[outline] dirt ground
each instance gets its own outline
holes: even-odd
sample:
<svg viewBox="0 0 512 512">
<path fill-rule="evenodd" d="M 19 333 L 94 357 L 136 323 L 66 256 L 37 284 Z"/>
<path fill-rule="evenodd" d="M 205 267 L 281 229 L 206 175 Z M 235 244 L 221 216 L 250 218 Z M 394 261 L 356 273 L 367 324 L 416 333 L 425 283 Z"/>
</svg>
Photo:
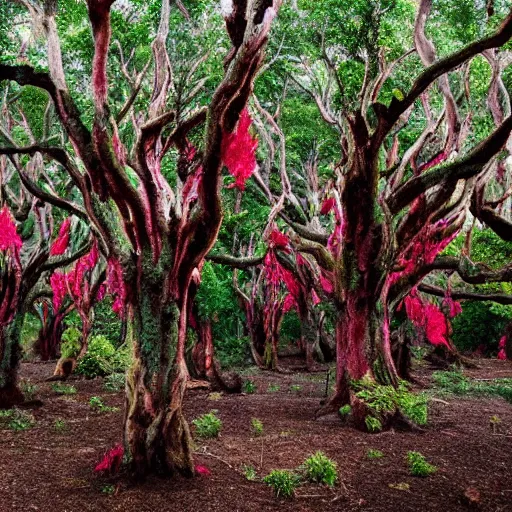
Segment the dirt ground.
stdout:
<svg viewBox="0 0 512 512">
<path fill-rule="evenodd" d="M 424 433 L 403 433 L 391 431 L 375 434 L 365 434 L 342 425 L 335 416 L 314 421 L 314 413 L 325 392 L 325 373 L 279 374 L 254 372 L 249 376 L 257 385 L 257 393 L 245 395 L 221 395 L 195 390 L 188 393 L 185 410 L 188 420 L 216 408 L 224 426 L 219 439 L 197 442 L 196 463 L 209 467 L 211 475 L 191 479 L 177 478 L 170 480 L 154 477 L 135 487 L 124 481 L 108 482 L 94 474 L 93 469 L 106 451 L 121 440 L 123 393 L 105 393 L 102 379 L 71 381 L 79 393 L 68 396 L 58 396 L 44 379 L 52 374 L 53 365 L 44 363 L 23 363 L 22 377 L 38 385 L 37 395 L 45 404 L 33 412 L 37 423 L 32 429 L 19 432 L 0 430 L 0 512 L 21 511 L 75 512 L 90 511 L 293 511 L 454 511 L 470 509 L 464 494 L 470 489 L 480 494 L 476 509 L 488 511 L 512 511 L 512 406 L 502 399 L 445 397 L 431 403 L 428 427 Z M 301 486 L 293 500 L 274 498 L 271 489 L 261 482 L 246 480 L 241 469 L 242 465 L 253 465 L 261 478 L 273 469 L 294 469 L 316 450 L 321 450 L 338 463 L 339 484 L 333 489 L 313 485 Z M 408 450 L 420 451 L 439 470 L 433 476 L 422 478 L 409 476 L 405 458 Z M 477 378 L 512 377 L 512 363 L 486 360 L 470 376 Z M 94 412 L 88 404 L 91 396 L 101 396 L 107 405 L 120 408 L 114 412 Z M 259 418 L 264 424 L 264 436 L 254 438 L 251 429 L 251 418 Z M 365 453 L 371 448 L 381 450 L 386 455 L 381 460 L 370 460 Z M 422 369 L 420 380 L 428 384 L 430 372 Z M 501 420 L 494 432 L 490 420 L 495 415 Z M 64 428 L 55 428 L 57 419 L 64 419 Z"/>
</svg>

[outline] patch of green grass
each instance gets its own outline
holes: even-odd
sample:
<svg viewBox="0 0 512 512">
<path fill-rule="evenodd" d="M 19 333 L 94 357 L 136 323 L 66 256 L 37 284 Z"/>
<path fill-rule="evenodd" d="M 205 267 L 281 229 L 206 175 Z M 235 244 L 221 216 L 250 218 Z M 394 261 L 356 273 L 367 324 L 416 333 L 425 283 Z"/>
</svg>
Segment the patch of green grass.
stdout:
<svg viewBox="0 0 512 512">
<path fill-rule="evenodd" d="M 94 396 L 90 398 L 89 402 L 89 406 L 94 410 L 101 412 L 115 412 L 119 410 L 117 407 L 112 407 L 105 405 L 101 397 L 95 396 Z"/>
<path fill-rule="evenodd" d="M 24 431 L 29 429 L 33 427 L 36 423 L 35 419 L 33 415 L 25 411 L 21 410 L 15 408 L 15 409 L 4 410 L 0 410 L 0 429 L 9 429 L 15 431 Z"/>
<path fill-rule="evenodd" d="M 276 384 L 272 384 L 272 383 L 268 385 L 267 392 L 270 393 L 274 393 L 279 391 L 280 390 L 280 386 Z"/>
<path fill-rule="evenodd" d="M 384 453 L 382 451 L 375 449 L 368 449 L 367 452 L 367 458 L 372 459 L 380 459 L 384 457 Z"/>
<path fill-rule="evenodd" d="M 411 475 L 421 477 L 425 477 L 435 473 L 437 471 L 437 467 L 427 462 L 425 458 L 421 453 L 413 451 L 409 451 L 407 454 L 407 460 L 409 468 Z"/>
<path fill-rule="evenodd" d="M 290 389 L 291 392 L 298 393 L 302 390 L 302 386 L 301 385 L 293 384 L 295 385 L 291 385 L 289 389 Z"/>
<path fill-rule="evenodd" d="M 73 385 L 69 385 L 61 383 L 53 383 L 51 386 L 52 390 L 56 393 L 60 395 L 73 395 L 77 394 L 77 390 Z"/>
<path fill-rule="evenodd" d="M 244 381 L 243 386 L 243 392 L 247 394 L 254 394 L 256 391 L 256 385 L 252 380 L 248 379 Z"/>
<path fill-rule="evenodd" d="M 205 439 L 214 438 L 218 437 L 220 433 L 222 426 L 222 421 L 216 416 L 217 410 L 213 410 L 193 420 L 192 422 L 195 427 L 195 432 L 197 436 Z"/>
<path fill-rule="evenodd" d="M 66 421 L 61 418 L 56 418 L 53 425 L 54 430 L 58 432 L 63 432 L 67 430 L 68 428 Z"/>
<path fill-rule="evenodd" d="M 257 473 L 255 468 L 251 465 L 242 465 L 242 470 L 246 479 L 249 481 L 253 481 L 257 480 Z"/>
<path fill-rule="evenodd" d="M 270 486 L 273 490 L 276 497 L 292 497 L 295 493 L 296 488 L 299 486 L 300 482 L 299 476 L 293 472 L 286 470 L 272 470 L 268 475 L 263 478 L 263 482 Z"/>
<path fill-rule="evenodd" d="M 344 405 L 339 409 L 339 412 L 341 416 L 346 416 L 350 414 L 351 412 L 351 406 L 348 404 Z"/>
<path fill-rule="evenodd" d="M 367 428 L 368 431 L 374 433 L 374 432 L 378 432 L 382 430 L 382 424 L 380 420 L 374 416 L 368 415 L 365 419 L 365 424 Z"/>
<path fill-rule="evenodd" d="M 432 376 L 435 390 L 445 393 L 452 394 L 460 396 L 464 395 L 473 396 L 500 396 L 512 404 L 512 378 L 494 379 L 490 381 L 483 381 L 473 380 L 468 377 L 460 370 L 451 370 L 449 371 L 440 371 L 434 372 Z"/>
<path fill-rule="evenodd" d="M 309 481 L 326 485 L 331 487 L 335 485 L 337 478 L 337 464 L 320 451 L 318 451 L 306 459 L 303 464 L 306 477 Z"/>
<path fill-rule="evenodd" d="M 252 431 L 254 435 L 254 436 L 258 437 L 263 435 L 264 431 L 264 427 L 262 421 L 257 418 L 252 418 L 251 423 Z"/>
<path fill-rule="evenodd" d="M 29 401 L 33 400 L 39 388 L 29 380 L 22 380 L 20 383 L 20 389 L 22 392 L 26 400 Z"/>
<path fill-rule="evenodd" d="M 107 376 L 104 381 L 103 389 L 108 392 L 117 392 L 121 391 L 125 388 L 125 384 L 126 378 L 124 373 L 114 373 Z"/>
</svg>

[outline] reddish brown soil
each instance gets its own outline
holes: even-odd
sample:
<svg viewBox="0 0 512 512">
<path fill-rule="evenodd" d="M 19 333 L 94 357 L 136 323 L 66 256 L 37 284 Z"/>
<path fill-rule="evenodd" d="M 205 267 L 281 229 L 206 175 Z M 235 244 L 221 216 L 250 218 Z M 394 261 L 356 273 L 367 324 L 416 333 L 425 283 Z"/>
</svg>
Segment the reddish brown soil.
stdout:
<svg viewBox="0 0 512 512">
<path fill-rule="evenodd" d="M 22 369 L 23 377 L 39 384 L 38 396 L 45 404 L 33 412 L 38 424 L 30 430 L 18 432 L 0 431 L 0 511 L 46 511 L 55 512 L 108 511 L 275 511 L 286 512 L 350 510 L 389 511 L 450 511 L 467 510 L 463 494 L 471 487 L 480 494 L 478 509 L 488 511 L 512 511 L 512 406 L 502 399 L 445 397 L 431 404 L 430 423 L 425 433 L 401 433 L 392 431 L 370 435 L 342 426 L 337 418 L 329 417 L 314 421 L 313 416 L 325 389 L 325 373 L 282 375 L 255 372 L 251 377 L 257 383 L 258 391 L 255 395 L 222 396 L 216 401 L 203 390 L 188 393 L 186 412 L 189 419 L 216 408 L 224 425 L 220 439 L 197 442 L 196 462 L 211 469 L 212 476 L 170 480 L 154 477 L 137 487 L 122 481 L 115 483 L 115 495 L 104 493 L 107 482 L 94 475 L 93 469 L 106 450 L 121 441 L 122 412 L 94 413 L 88 403 L 91 396 L 101 396 L 108 405 L 122 408 L 123 394 L 103 392 L 102 379 L 72 381 L 79 393 L 66 397 L 58 396 L 44 379 L 52 374 L 52 364 L 25 364 Z M 242 476 L 241 465 L 252 464 L 262 477 L 275 468 L 295 468 L 315 450 L 322 450 L 338 463 L 340 483 L 333 489 L 310 485 L 299 488 L 295 500 L 274 499 L 270 488 L 260 482 L 249 482 Z M 427 478 L 410 477 L 404 458 L 408 450 L 418 451 L 439 468 L 437 473 Z M 480 369 L 470 371 L 475 378 L 512 377 L 512 365 L 506 362 L 483 361 Z M 259 418 L 264 424 L 264 437 L 252 438 L 251 418 Z M 384 459 L 370 460 L 365 456 L 369 447 L 385 452 Z M 58 417 L 66 421 L 67 430 L 60 432 L 53 425 Z M 502 420 L 494 434 L 489 419 L 496 415 Z M 392 489 L 389 484 L 409 483 L 409 490 Z M 428 382 L 428 371 L 422 370 L 421 380 Z M 269 385 L 279 386 L 279 391 L 269 392 Z"/>
</svg>

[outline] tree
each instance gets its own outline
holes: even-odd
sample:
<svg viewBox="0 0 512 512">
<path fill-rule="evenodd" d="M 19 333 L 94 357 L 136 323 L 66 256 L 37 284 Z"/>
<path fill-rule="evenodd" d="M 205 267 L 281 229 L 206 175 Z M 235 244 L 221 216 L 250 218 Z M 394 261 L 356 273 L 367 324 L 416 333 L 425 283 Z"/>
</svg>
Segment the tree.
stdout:
<svg viewBox="0 0 512 512">
<path fill-rule="evenodd" d="M 433 2 L 422 0 L 418 8 L 414 29 L 415 49 L 425 67 L 406 92 L 386 89 L 386 83 L 393 73 L 413 52 L 408 51 L 391 62 L 385 58 L 385 51 L 376 45 L 384 18 L 390 16 L 396 3 L 374 2 L 354 5 L 370 22 L 357 24 L 357 36 L 343 45 L 338 40 L 329 48 L 329 38 L 336 38 L 332 24 L 315 39 L 320 42 L 320 63 L 311 66 L 305 58 L 301 60 L 294 78 L 297 87 L 314 100 L 325 122 L 337 132 L 340 140 L 340 159 L 334 167 L 334 174 L 322 207 L 316 206 L 315 211 L 332 216 L 332 231 L 326 244 L 317 223 L 300 221 L 295 214 L 290 223 L 299 237 L 296 242 L 297 250 L 314 255 L 322 269 L 322 275 L 336 308 L 337 377 L 335 394 L 318 414 L 338 410 L 343 404 L 350 404 L 355 423 L 365 429 L 367 408 L 354 391 L 352 384 L 364 378 L 379 384 L 398 385 L 399 377 L 391 352 L 390 322 L 399 304 L 432 270 L 454 268 L 462 275 L 468 275 L 461 260 L 449 262 L 438 257 L 462 228 L 473 195 L 480 182 L 485 184 L 494 165 L 502 159 L 500 152 L 509 137 L 512 126 L 512 117 L 503 116 L 494 130 L 477 143 L 470 141 L 468 134 L 471 123 L 471 104 L 466 96 L 467 117 L 463 120 L 446 76 L 461 67 L 467 71 L 467 63 L 483 52 L 496 51 L 512 38 L 512 11 L 505 12 L 498 29 L 437 60 L 434 46 L 424 32 Z M 354 83 L 344 82 L 343 70 L 347 53 L 363 66 L 359 92 L 353 93 Z M 424 128 L 414 135 L 401 133 L 412 115 L 416 115 L 421 100 Z M 431 104 L 436 83 L 440 92 L 439 113 L 435 115 Z M 390 411 L 384 423 L 398 417 L 396 411 Z M 455 72 L 465 83 L 470 73 Z M 407 142 L 406 150 L 400 151 L 400 140 Z M 346 12 L 334 10 L 332 16 L 338 16 Z M 354 73 L 344 76 L 353 81 Z"/>
<path fill-rule="evenodd" d="M 21 153 L 38 152 L 57 161 L 69 173 L 81 194 L 87 217 L 99 240 L 101 250 L 107 254 L 111 288 L 126 314 L 134 349 L 134 363 L 128 374 L 124 434 L 126 450 L 133 471 L 138 477 L 159 469 L 193 475 L 190 432 L 182 411 L 182 403 L 188 377 L 184 356 L 187 319 L 187 296 L 192 274 L 201 264 L 216 238 L 222 218 L 220 200 L 221 174 L 223 161 L 238 181 L 252 172 L 250 151 L 237 145 L 241 114 L 252 89 L 254 78 L 263 58 L 263 49 L 280 1 L 234 2 L 225 13 L 227 29 L 232 46 L 224 62 L 225 74 L 212 96 L 208 107 L 193 109 L 182 97 L 174 98 L 174 108 L 167 108 L 175 79 L 166 46 L 171 8 L 169 0 L 162 0 L 159 26 L 153 44 L 153 91 L 149 103 L 130 120 L 135 137 L 128 152 L 119 134 L 119 127 L 132 108 L 140 88 L 135 84 L 123 107 L 114 114 L 109 99 L 108 61 L 112 29 L 110 20 L 113 0 L 87 0 L 87 7 L 94 43 L 91 79 L 94 103 L 92 125 L 88 128 L 67 83 L 56 23 L 57 3 L 49 0 L 42 5 L 27 1 L 23 2 L 42 27 L 47 44 L 48 72 L 41 72 L 28 65 L 0 64 L 0 79 L 17 82 L 21 87 L 31 85 L 47 92 L 69 143 L 67 147 L 50 147 L 46 140 L 28 147 L 3 148 L 1 152 Z M 163 176 L 162 167 L 172 147 L 179 153 L 175 189 Z M 197 151 L 188 138 L 191 132 L 203 123 L 205 144 Z"/>
</svg>

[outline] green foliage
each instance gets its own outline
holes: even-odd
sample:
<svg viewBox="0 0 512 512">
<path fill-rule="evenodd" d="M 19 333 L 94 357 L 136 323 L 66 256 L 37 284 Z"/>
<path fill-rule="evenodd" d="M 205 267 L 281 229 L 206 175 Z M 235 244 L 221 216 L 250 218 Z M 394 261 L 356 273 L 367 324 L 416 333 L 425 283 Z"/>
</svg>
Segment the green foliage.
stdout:
<svg viewBox="0 0 512 512">
<path fill-rule="evenodd" d="M 264 429 L 262 421 L 257 418 L 252 418 L 251 423 L 252 430 L 253 434 L 257 437 L 262 436 L 264 432 Z"/>
<path fill-rule="evenodd" d="M 280 390 L 280 386 L 276 384 L 271 383 L 268 385 L 267 392 L 270 393 L 274 393 L 279 391 Z"/>
<path fill-rule="evenodd" d="M 26 400 L 30 401 L 33 400 L 38 390 L 39 389 L 37 385 L 30 382 L 32 381 L 28 380 L 22 380 L 19 387 L 23 394 Z"/>
<path fill-rule="evenodd" d="M 56 382 L 51 385 L 52 390 L 57 394 L 62 395 L 73 395 L 77 394 L 77 390 L 75 386 Z"/>
<path fill-rule="evenodd" d="M 247 394 L 254 394 L 256 391 L 256 385 L 252 380 L 248 379 L 244 381 L 243 386 L 243 392 Z"/>
<path fill-rule="evenodd" d="M 306 459 L 303 464 L 306 477 L 309 481 L 326 485 L 331 487 L 335 485 L 337 478 L 337 464 L 326 456 L 323 452 L 318 451 Z"/>
<path fill-rule="evenodd" d="M 414 451 L 409 451 L 407 454 L 407 460 L 409 468 L 411 475 L 421 477 L 425 477 L 435 473 L 437 471 L 437 467 L 427 462 L 425 458 L 421 453 Z"/>
<path fill-rule="evenodd" d="M 128 368 L 130 360 L 130 352 L 126 345 L 116 350 L 111 342 L 103 335 L 91 336 L 87 353 L 78 362 L 76 372 L 88 378 L 92 378 L 109 375 L 115 373 L 122 373 Z"/>
<path fill-rule="evenodd" d="M 107 376 L 104 381 L 103 387 L 105 391 L 112 392 L 118 392 L 123 390 L 125 386 L 126 377 L 124 373 L 114 373 Z"/>
<path fill-rule="evenodd" d="M 295 393 L 299 393 L 302 389 L 302 387 L 303 386 L 294 384 L 290 386 L 290 391 Z"/>
<path fill-rule="evenodd" d="M 381 430 L 382 430 L 382 422 L 377 418 L 369 415 L 365 417 L 365 424 L 369 432 L 377 432 Z"/>
<path fill-rule="evenodd" d="M 29 429 L 33 427 L 36 423 L 35 419 L 33 415 L 25 411 L 16 408 L 14 409 L 4 410 L 0 410 L 0 429 L 9 429 L 15 431 L 24 431 Z"/>
<path fill-rule="evenodd" d="M 195 427 L 195 432 L 198 437 L 206 439 L 215 438 L 219 436 L 222 427 L 222 423 L 220 419 L 216 416 L 217 410 L 213 410 L 193 420 L 192 422 Z"/>
<path fill-rule="evenodd" d="M 63 331 L 61 339 L 61 358 L 73 358 L 77 356 L 81 348 L 81 342 L 82 334 L 78 328 L 74 327 L 69 327 Z"/>
<path fill-rule="evenodd" d="M 53 427 L 56 432 L 60 432 L 61 433 L 67 430 L 68 428 L 68 426 L 65 420 L 61 418 L 57 418 L 54 422 Z"/>
<path fill-rule="evenodd" d="M 495 379 L 490 381 L 476 381 L 469 378 L 460 370 L 453 370 L 449 371 L 438 371 L 433 373 L 432 377 L 436 389 L 442 392 L 456 395 L 483 396 L 500 396 L 512 404 L 512 378 Z"/>
<path fill-rule="evenodd" d="M 300 485 L 300 479 L 298 475 L 288 470 L 272 470 L 268 475 L 263 478 L 264 483 L 273 488 L 276 497 L 292 497 L 295 493 L 296 488 Z"/>
<path fill-rule="evenodd" d="M 353 383 L 356 392 L 356 396 L 364 402 L 372 414 L 367 417 L 366 425 L 370 431 L 374 432 L 382 428 L 382 419 L 388 414 L 393 414 L 396 410 L 400 410 L 405 416 L 418 425 L 426 425 L 428 417 L 427 396 L 424 394 L 415 394 L 410 392 L 407 387 L 407 383 L 403 381 L 399 383 L 398 388 L 388 385 L 379 385 L 374 381 L 367 379 L 363 379 Z"/>
<path fill-rule="evenodd" d="M 257 473 L 255 468 L 251 465 L 243 465 L 242 468 L 245 478 L 249 481 L 255 481 L 257 478 Z"/>
<path fill-rule="evenodd" d="M 115 494 L 116 488 L 114 485 L 110 484 L 106 484 L 101 487 L 101 491 L 102 493 L 107 495 L 111 495 Z"/>
<path fill-rule="evenodd" d="M 348 404 L 344 404 L 339 410 L 339 414 L 342 416 L 348 416 L 351 412 L 351 406 Z"/>
<path fill-rule="evenodd" d="M 367 458 L 372 459 L 380 459 L 384 457 L 384 453 L 382 451 L 375 449 L 368 449 L 367 454 Z"/>
<path fill-rule="evenodd" d="M 89 405 L 92 409 L 102 413 L 105 412 L 117 412 L 118 408 L 105 405 L 101 397 L 96 396 L 92 396 L 89 401 Z"/>
</svg>

